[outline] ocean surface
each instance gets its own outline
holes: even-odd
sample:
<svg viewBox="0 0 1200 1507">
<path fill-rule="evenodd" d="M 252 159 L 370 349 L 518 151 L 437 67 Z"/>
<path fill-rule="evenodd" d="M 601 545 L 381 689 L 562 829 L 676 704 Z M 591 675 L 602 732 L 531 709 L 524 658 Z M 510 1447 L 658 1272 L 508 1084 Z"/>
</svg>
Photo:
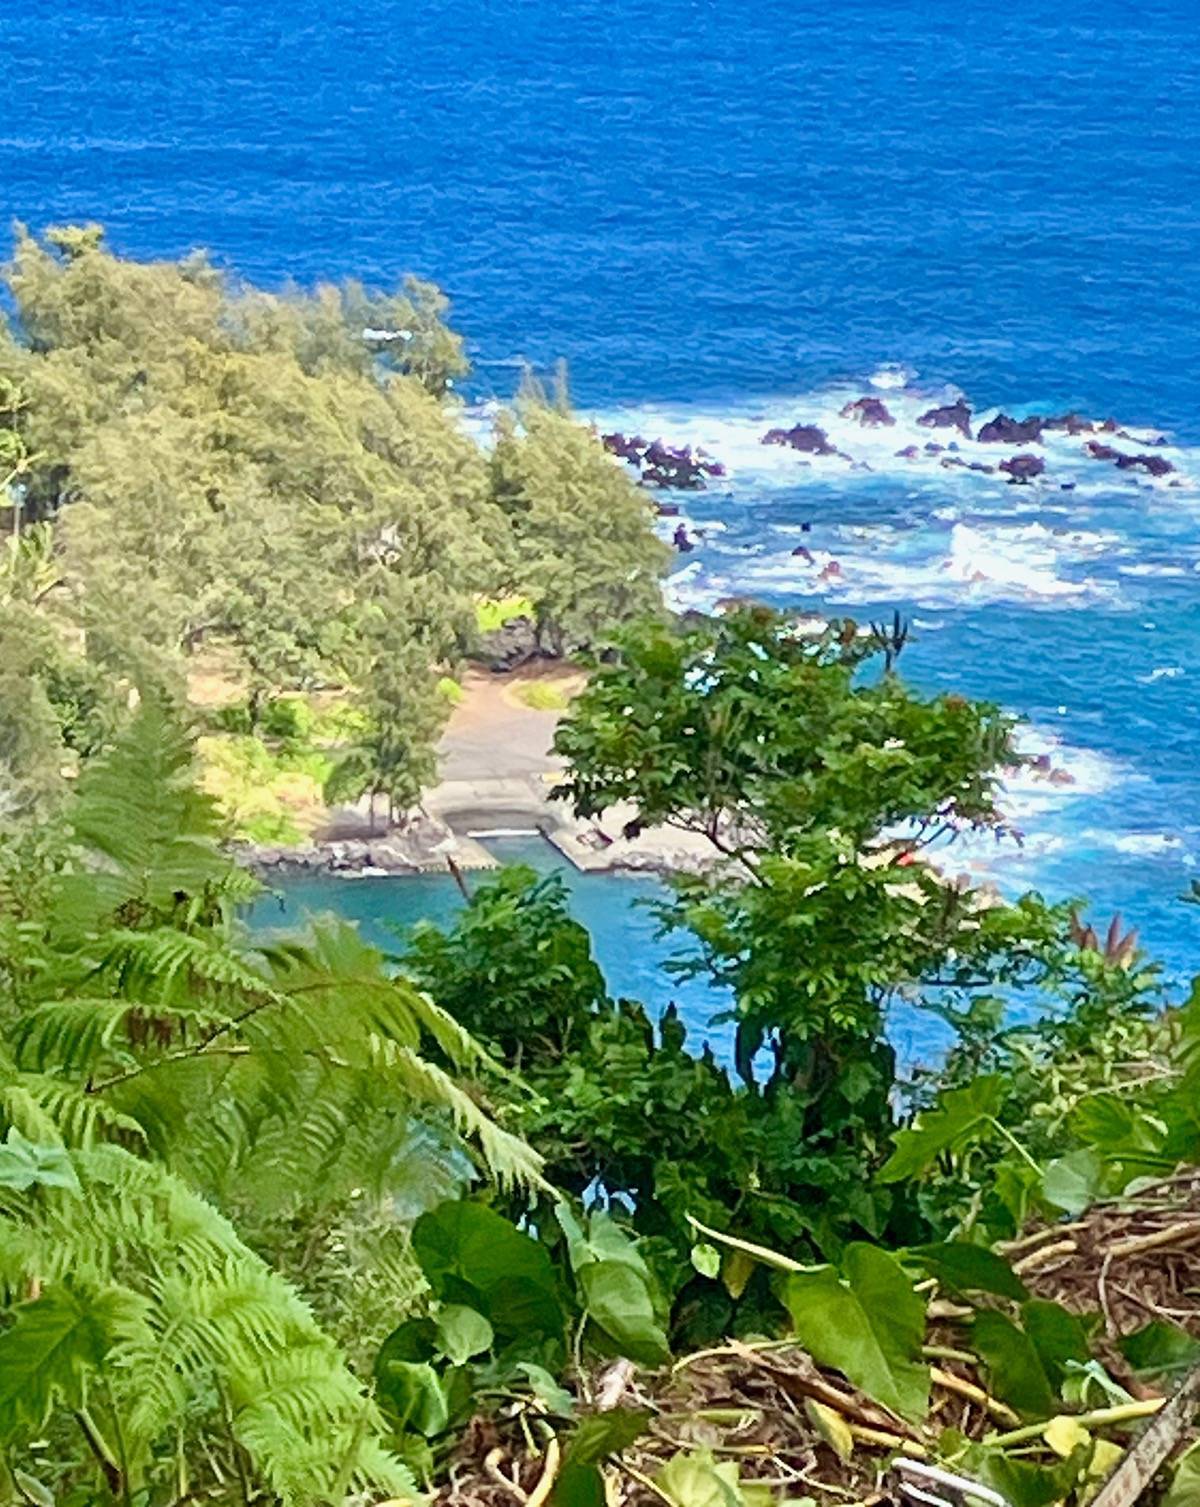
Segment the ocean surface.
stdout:
<svg viewBox="0 0 1200 1507">
<path fill-rule="evenodd" d="M 411 269 L 444 285 L 474 357 L 471 423 L 511 391 L 520 364 L 568 360 L 577 405 L 606 426 L 708 447 L 729 477 L 682 499 L 692 550 L 672 588 L 682 604 L 742 595 L 873 618 L 899 607 L 915 625 L 903 665 L 919 683 L 994 698 L 1029 719 L 1028 737 L 1073 783 L 1023 778 L 1006 801 L 1023 846 L 966 846 L 952 859 L 1005 887 L 1089 897 L 1101 918 L 1118 908 L 1177 979 L 1200 965 L 1200 909 L 1179 903 L 1200 858 L 1200 782 L 1196 781 L 1200 624 L 1200 12 L 1186 0 L 1096 1 L 1085 8 L 1016 0 L 997 10 L 871 0 L 850 8 L 772 0 L 434 1 L 12 0 L 0 10 L 0 206 L 26 223 L 103 220 L 117 249 L 144 257 L 206 246 L 220 263 L 269 286 L 351 275 L 384 283 Z M 983 445 L 915 426 L 923 409 L 960 392 L 981 416 L 1072 410 L 1115 419 L 1132 437 L 1098 436 L 1122 452 L 1159 454 L 1175 468 L 1160 479 L 1087 456 L 1084 437 L 1057 436 L 1044 447 Z M 618 973 L 627 955 L 629 884 L 600 890 L 601 950 Z M 815 458 L 758 444 L 766 427 L 820 422 L 843 455 Z M 955 462 L 994 463 L 1018 451 L 1045 457 L 1045 475 L 1024 488 Z M 896 424 L 868 431 L 838 413 L 866 393 L 884 400 Z"/>
</svg>

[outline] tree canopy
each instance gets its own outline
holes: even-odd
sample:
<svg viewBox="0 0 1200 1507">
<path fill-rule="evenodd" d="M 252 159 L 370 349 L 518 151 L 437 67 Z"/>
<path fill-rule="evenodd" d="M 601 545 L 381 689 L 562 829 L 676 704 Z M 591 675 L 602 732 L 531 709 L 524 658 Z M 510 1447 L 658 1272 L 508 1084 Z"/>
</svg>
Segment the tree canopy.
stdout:
<svg viewBox="0 0 1200 1507">
<path fill-rule="evenodd" d="M 14 533 L 33 524 L 49 529 L 57 582 L 40 610 L 52 613 L 70 649 L 116 681 L 180 694 L 195 653 L 214 644 L 234 650 L 254 722 L 269 698 L 285 691 L 340 685 L 359 695 L 375 729 L 360 758 L 363 786 L 407 801 L 430 772 L 430 750 L 446 710 L 435 683 L 476 641 L 476 600 L 517 592 L 534 598 L 539 623 L 556 652 L 602 645 L 619 624 L 659 606 L 657 582 L 665 563 L 647 500 L 586 431 L 566 415 L 523 403 L 519 422 L 503 416 L 493 458 L 463 428 L 454 387 L 467 371 L 462 338 L 447 325 L 448 301 L 431 285 L 408 280 L 396 293 L 376 294 L 355 283 L 265 294 L 224 275 L 200 253 L 176 262 L 137 263 L 110 252 L 98 227 L 52 228 L 40 241 L 20 227 L 5 275 L 13 310 L 10 328 L 0 331 L 0 478 L 9 488 Z"/>
</svg>

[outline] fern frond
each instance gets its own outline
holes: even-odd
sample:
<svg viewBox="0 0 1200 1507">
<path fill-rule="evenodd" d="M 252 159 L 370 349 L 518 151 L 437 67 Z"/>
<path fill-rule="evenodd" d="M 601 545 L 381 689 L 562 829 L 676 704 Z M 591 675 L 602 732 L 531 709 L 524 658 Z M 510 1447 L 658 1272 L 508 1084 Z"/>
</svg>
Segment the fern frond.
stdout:
<svg viewBox="0 0 1200 1507">
<path fill-rule="evenodd" d="M 93 979 L 109 982 L 115 990 L 127 996 L 154 999 L 168 998 L 181 988 L 191 995 L 217 990 L 238 991 L 251 996 L 272 994 L 269 984 L 249 959 L 217 931 L 189 932 L 166 926 L 143 930 L 119 929 L 105 931 L 100 949 L 88 949 L 94 958 Z"/>
<path fill-rule="evenodd" d="M 19 1067 L 30 1070 L 94 1075 L 102 1065 L 110 1072 L 117 1066 L 129 1067 L 139 1060 L 133 1048 L 150 1044 L 162 1047 L 200 1037 L 224 1019 L 208 1009 L 158 1003 L 148 1007 L 122 999 L 75 999 L 46 1003 L 29 1012 L 18 1025 L 14 1038 Z"/>
<path fill-rule="evenodd" d="M 84 936 L 132 912 L 174 914 L 183 902 L 223 897 L 227 905 L 243 899 L 252 879 L 219 849 L 220 824 L 214 800 L 196 789 L 190 736 L 160 699 L 146 699 L 107 753 L 88 762 L 79 778 L 70 810 L 71 829 L 86 862 L 56 877 L 52 922 L 57 936 L 64 940 Z"/>
<path fill-rule="evenodd" d="M 0 1240 L 0 1282 L 11 1291 L 34 1275 L 43 1283 L 77 1281 L 97 1290 L 129 1293 L 124 1325 L 114 1336 L 108 1380 L 118 1391 L 138 1442 L 149 1447 L 182 1419 L 183 1413 L 217 1383 L 235 1402 L 235 1430 L 262 1478 L 271 1483 L 285 1504 L 306 1504 L 323 1496 L 346 1460 L 384 1490 L 407 1485 L 381 1446 L 382 1426 L 371 1402 L 297 1292 L 244 1245 L 227 1219 L 172 1175 L 113 1146 L 74 1154 L 83 1197 L 50 1187 L 10 1195 L 6 1211 L 22 1238 Z"/>
<path fill-rule="evenodd" d="M 41 1073 L 21 1072 L 0 1086 L 0 1114 L 7 1125 L 14 1125 L 28 1138 L 40 1143 L 61 1142 L 71 1148 L 87 1148 L 105 1141 L 141 1142 L 146 1137 L 139 1121 L 63 1078 Z"/>
<path fill-rule="evenodd" d="M 553 1191 L 542 1175 L 543 1159 L 523 1140 L 501 1129 L 447 1073 L 407 1048 L 392 1042 L 377 1039 L 374 1048 L 379 1065 L 391 1074 L 417 1104 L 446 1111 L 460 1132 L 477 1142 L 488 1172 L 502 1186 L 517 1186 Z"/>
</svg>

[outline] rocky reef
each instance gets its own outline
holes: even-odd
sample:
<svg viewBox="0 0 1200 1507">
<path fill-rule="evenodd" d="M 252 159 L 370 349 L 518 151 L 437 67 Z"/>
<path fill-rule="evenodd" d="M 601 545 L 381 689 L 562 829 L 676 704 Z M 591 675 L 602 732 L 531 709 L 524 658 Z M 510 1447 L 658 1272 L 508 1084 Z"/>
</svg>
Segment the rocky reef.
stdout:
<svg viewBox="0 0 1200 1507">
<path fill-rule="evenodd" d="M 854 419 L 864 427 L 894 427 L 895 419 L 881 399 L 869 396 L 865 396 L 846 403 L 840 411 L 840 417 L 847 419 Z"/>
<path fill-rule="evenodd" d="M 972 438 L 971 431 L 972 411 L 961 397 L 954 403 L 933 408 L 920 415 L 916 422 L 920 427 L 931 428 L 954 428 L 968 440 Z"/>
<path fill-rule="evenodd" d="M 601 442 L 607 451 L 635 467 L 642 485 L 663 489 L 704 490 L 708 478 L 720 478 L 726 474 L 724 466 L 702 449 L 689 447 L 670 447 L 661 439 L 647 441 L 640 436 L 626 436 L 618 431 L 602 435 Z"/>
<path fill-rule="evenodd" d="M 789 447 L 802 453 L 822 456 L 839 454 L 836 447 L 831 443 L 824 429 L 818 426 L 798 423 L 789 429 L 777 428 L 770 429 L 762 438 L 761 444 Z"/>
</svg>

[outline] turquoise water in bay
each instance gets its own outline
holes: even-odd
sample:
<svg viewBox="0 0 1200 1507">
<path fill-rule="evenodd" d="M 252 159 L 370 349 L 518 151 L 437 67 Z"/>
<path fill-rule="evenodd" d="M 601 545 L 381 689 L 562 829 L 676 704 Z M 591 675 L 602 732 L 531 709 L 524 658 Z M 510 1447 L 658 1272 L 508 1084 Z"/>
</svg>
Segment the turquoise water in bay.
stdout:
<svg viewBox="0 0 1200 1507">
<path fill-rule="evenodd" d="M 541 873 L 559 872 L 567 884 L 573 915 L 588 927 L 611 994 L 643 1001 L 657 1017 L 673 1000 L 695 1031 L 701 1029 L 723 1001 L 721 996 L 698 981 L 673 979 L 662 970 L 663 960 L 684 950 L 683 938 L 660 938 L 647 902 L 663 892 L 658 882 L 649 876 L 625 878 L 575 871 L 547 842 L 534 836 L 490 839 L 486 845 L 503 864 L 526 864 Z M 294 879 L 258 903 L 248 918 L 253 926 L 270 929 L 303 926 L 308 918 L 328 911 L 356 921 L 370 940 L 388 952 L 402 951 L 404 930 L 426 918 L 444 926 L 451 924 L 463 900 L 450 876 L 430 875 L 403 879 L 375 878 L 341 879 L 325 875 Z M 703 1032 L 725 1060 L 732 1061 L 732 1030 L 722 1025 Z M 466 880 L 471 887 L 487 879 L 485 874 L 469 874 Z"/>
<path fill-rule="evenodd" d="M 1195 777 L 1200 617 L 1200 21 L 1185 0 L 1097 1 L 1084 9 L 1020 0 L 987 12 L 870 0 L 851 8 L 778 0 L 583 0 L 566 8 L 540 0 L 366 0 L 191 4 L 175 0 L 19 0 L 0 9 L 0 208 L 31 223 L 100 219 L 122 252 L 173 256 L 197 245 L 266 286 L 353 274 L 385 282 L 410 269 L 445 285 L 476 362 L 465 421 L 485 433 L 492 399 L 510 394 L 520 361 L 568 360 L 578 407 L 602 425 L 707 446 L 730 470 L 725 482 L 683 499 L 685 525 L 696 542 L 672 586 L 681 605 L 747 594 L 814 612 L 907 613 L 915 630 L 904 664 L 918 683 L 994 698 L 1030 720 L 1029 737 L 1074 783 L 1018 782 L 1005 800 L 1023 846 L 961 846 L 946 858 L 1009 889 L 1091 897 L 1101 917 L 1118 908 L 1177 979 L 1200 961 L 1200 910 L 1178 902 L 1200 859 L 1200 786 Z M 923 408 L 961 391 L 978 414 L 1080 411 L 1130 430 L 1114 447 L 1166 456 L 1174 470 L 1160 480 L 1088 457 L 1084 437 L 926 453 L 925 443 L 960 441 L 914 425 Z M 630 901 L 644 882 L 580 881 L 576 893 L 620 988 L 657 1000 L 670 990 Z M 433 885 L 366 881 L 327 891 L 346 912 L 442 905 Z M 768 426 L 820 422 L 844 456 L 813 459 L 757 443 Z M 994 464 L 1017 449 L 1043 456 L 1046 474 L 1027 488 L 953 463 Z M 844 402 L 867 393 L 884 399 L 897 423 L 868 431 L 838 417 Z"/>
</svg>

